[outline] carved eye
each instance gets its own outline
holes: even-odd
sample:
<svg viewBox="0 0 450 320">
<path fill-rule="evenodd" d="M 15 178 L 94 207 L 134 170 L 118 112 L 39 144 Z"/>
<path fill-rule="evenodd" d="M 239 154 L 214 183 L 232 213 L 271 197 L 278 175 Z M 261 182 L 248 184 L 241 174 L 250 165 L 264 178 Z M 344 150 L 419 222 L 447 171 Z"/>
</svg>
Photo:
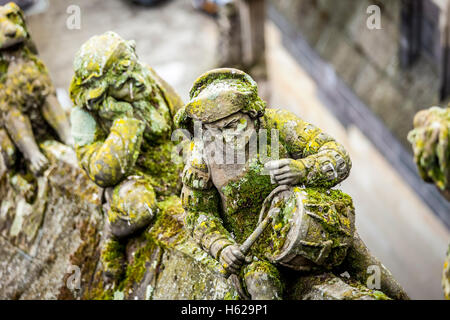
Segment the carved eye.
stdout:
<svg viewBox="0 0 450 320">
<path fill-rule="evenodd" d="M 23 24 L 23 20 L 22 20 L 21 16 L 14 12 L 11 12 L 6 15 L 7 19 L 15 23 L 16 24 Z"/>
<path fill-rule="evenodd" d="M 137 81 L 134 82 L 135 87 L 140 88 L 144 86 L 144 83 Z"/>
<path fill-rule="evenodd" d="M 131 64 L 131 61 L 126 59 L 122 59 L 124 60 L 119 60 L 121 61 L 117 63 L 114 69 L 116 74 L 117 73 L 120 74 L 126 72 Z"/>
</svg>

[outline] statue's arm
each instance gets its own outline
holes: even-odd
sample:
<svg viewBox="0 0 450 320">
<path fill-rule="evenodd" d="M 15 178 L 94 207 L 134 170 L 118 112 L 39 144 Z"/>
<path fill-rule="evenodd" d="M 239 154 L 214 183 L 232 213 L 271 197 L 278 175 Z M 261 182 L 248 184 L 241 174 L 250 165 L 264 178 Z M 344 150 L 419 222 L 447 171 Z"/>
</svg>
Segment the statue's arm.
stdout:
<svg viewBox="0 0 450 320">
<path fill-rule="evenodd" d="M 41 152 L 36 142 L 30 121 L 28 117 L 20 112 L 17 108 L 11 107 L 4 111 L 4 123 L 9 135 L 14 143 L 30 163 L 30 168 L 35 174 L 39 174 L 48 166 L 48 162 L 45 156 Z"/>
<path fill-rule="evenodd" d="M 228 246 L 237 244 L 223 225 L 223 221 L 220 217 L 220 197 L 217 190 L 211 183 L 208 170 L 205 164 L 195 158 L 195 156 L 190 156 L 183 173 L 183 187 L 181 195 L 183 207 L 186 211 L 185 222 L 186 227 L 190 234 L 199 245 L 215 259 L 219 260 L 222 250 Z"/>
<path fill-rule="evenodd" d="M 223 249 L 228 246 L 236 244 L 227 230 L 224 228 L 222 220 L 219 216 L 219 199 L 217 190 L 196 190 L 184 185 L 182 191 L 182 199 L 183 207 L 186 211 L 185 222 L 186 227 L 192 237 L 201 247 L 205 251 L 216 260 L 218 260 Z"/>
<path fill-rule="evenodd" d="M 120 182 L 134 165 L 139 154 L 144 128 L 142 121 L 125 116 L 116 118 L 111 125 L 109 133 L 104 137 L 94 117 L 87 111 L 76 106 L 71 113 L 72 132 L 75 142 L 76 152 L 81 166 L 95 183 L 102 187 L 108 187 L 113 186 Z"/>
<path fill-rule="evenodd" d="M 65 144 L 69 145 L 73 145 L 73 141 L 69 122 L 68 118 L 65 113 L 54 94 L 50 94 L 46 99 L 42 109 L 42 114 L 46 120 L 57 133 L 59 137 Z"/>
<path fill-rule="evenodd" d="M 281 159 L 277 164 L 279 167 L 286 166 L 282 171 L 286 171 L 285 175 L 289 176 L 288 168 L 297 174 L 297 181 L 294 182 L 310 186 L 319 186 L 332 187 L 339 183 L 348 177 L 352 164 L 348 153 L 342 145 L 329 135 L 315 126 L 300 119 L 291 112 L 284 110 L 277 110 L 269 109 L 268 117 L 271 124 L 279 130 L 280 139 L 293 159 Z M 278 182 L 283 181 L 283 172 L 281 174 Z"/>
</svg>

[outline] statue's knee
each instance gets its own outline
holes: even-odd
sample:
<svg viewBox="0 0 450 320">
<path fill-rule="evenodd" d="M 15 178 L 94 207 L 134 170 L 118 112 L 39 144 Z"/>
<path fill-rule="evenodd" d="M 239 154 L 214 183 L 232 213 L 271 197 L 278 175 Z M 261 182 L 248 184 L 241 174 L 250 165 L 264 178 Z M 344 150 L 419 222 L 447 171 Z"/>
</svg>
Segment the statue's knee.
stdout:
<svg viewBox="0 0 450 320">
<path fill-rule="evenodd" d="M 108 221 L 111 233 L 117 237 L 125 237 L 146 226 L 151 222 L 156 212 L 156 196 L 152 186 L 147 178 L 139 176 L 131 176 L 112 189 L 105 191 L 110 194 L 107 198 L 108 205 L 107 206 Z"/>
<path fill-rule="evenodd" d="M 283 286 L 278 269 L 272 264 L 266 261 L 255 261 L 245 267 L 244 272 L 244 280 L 247 291 L 253 300 L 275 300 L 282 299 Z"/>
</svg>

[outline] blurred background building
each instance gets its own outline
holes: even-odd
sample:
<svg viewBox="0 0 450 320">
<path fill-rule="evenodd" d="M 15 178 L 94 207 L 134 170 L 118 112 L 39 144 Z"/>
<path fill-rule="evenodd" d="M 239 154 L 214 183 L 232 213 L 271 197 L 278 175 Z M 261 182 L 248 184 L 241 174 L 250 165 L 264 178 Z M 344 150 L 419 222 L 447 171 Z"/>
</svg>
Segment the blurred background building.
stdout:
<svg viewBox="0 0 450 320">
<path fill-rule="evenodd" d="M 201 1 L 194 1 L 197 8 L 203 8 L 207 12 L 195 9 L 191 0 L 158 1 L 156 5 L 146 7 L 127 0 L 28 0 L 33 3 L 27 9 L 29 26 L 42 58 L 48 67 L 60 97 L 68 108 L 67 91 L 73 73 L 72 64 L 76 51 L 91 36 L 112 30 L 126 39 L 135 39 L 140 59 L 151 65 L 187 101 L 190 86 L 201 73 L 218 66 L 237 66 L 250 73 L 258 82 L 269 106 L 288 109 L 325 130 L 345 145 L 352 157 L 353 165 L 351 176 L 339 187 L 353 197 L 356 209 L 358 230 L 368 246 L 393 273 L 412 298 L 441 299 L 443 295 L 440 283 L 443 262 L 450 237 L 450 206 L 433 186 L 426 184 L 418 177 L 405 135 L 412 127 L 412 118 L 417 110 L 445 101 L 450 93 L 448 49 L 449 5 L 448 0 L 386 0 L 380 1 L 358 0 L 256 0 L 210 1 L 204 6 Z M 374 4 L 380 11 L 380 29 L 368 28 L 367 21 L 374 13 L 367 9 Z M 78 7 L 79 26 L 70 22 Z"/>
</svg>

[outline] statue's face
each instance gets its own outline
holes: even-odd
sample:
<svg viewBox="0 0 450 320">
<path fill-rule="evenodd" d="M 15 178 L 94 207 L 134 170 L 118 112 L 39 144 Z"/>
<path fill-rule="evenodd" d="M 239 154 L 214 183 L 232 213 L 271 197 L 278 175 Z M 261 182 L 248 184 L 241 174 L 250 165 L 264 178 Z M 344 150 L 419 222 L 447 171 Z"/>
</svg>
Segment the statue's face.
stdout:
<svg viewBox="0 0 450 320">
<path fill-rule="evenodd" d="M 137 79 L 133 77 L 129 77 L 127 80 L 118 86 L 110 87 L 110 92 L 111 96 L 118 100 L 126 101 L 127 102 L 131 102 L 142 99 L 144 98 L 145 84 L 144 82 Z"/>
<path fill-rule="evenodd" d="M 247 114 L 242 112 L 237 112 L 223 119 L 208 124 L 204 124 L 204 128 L 208 131 L 215 137 L 214 141 L 223 143 L 227 146 L 237 149 L 241 149 L 247 145 L 249 141 L 251 136 L 254 132 L 255 128 L 254 120 Z M 218 139 L 216 138 L 221 137 Z"/>
<path fill-rule="evenodd" d="M 146 78 L 143 69 L 139 63 L 134 48 L 134 43 L 124 40 L 117 35 L 112 33 L 105 33 L 107 34 L 93 37 L 84 44 L 77 55 L 74 63 L 75 75 L 71 87 L 71 95 L 77 105 L 84 105 L 91 110 L 100 110 L 102 102 L 106 96 L 111 96 L 115 99 L 128 102 L 132 102 L 143 98 L 146 85 Z"/>
<path fill-rule="evenodd" d="M 5 49 L 13 46 L 17 44 L 22 43 L 27 39 L 28 35 L 27 29 L 25 23 L 21 9 L 14 3 L 10 3 L 4 6 L 0 6 L 0 49 Z"/>
</svg>

